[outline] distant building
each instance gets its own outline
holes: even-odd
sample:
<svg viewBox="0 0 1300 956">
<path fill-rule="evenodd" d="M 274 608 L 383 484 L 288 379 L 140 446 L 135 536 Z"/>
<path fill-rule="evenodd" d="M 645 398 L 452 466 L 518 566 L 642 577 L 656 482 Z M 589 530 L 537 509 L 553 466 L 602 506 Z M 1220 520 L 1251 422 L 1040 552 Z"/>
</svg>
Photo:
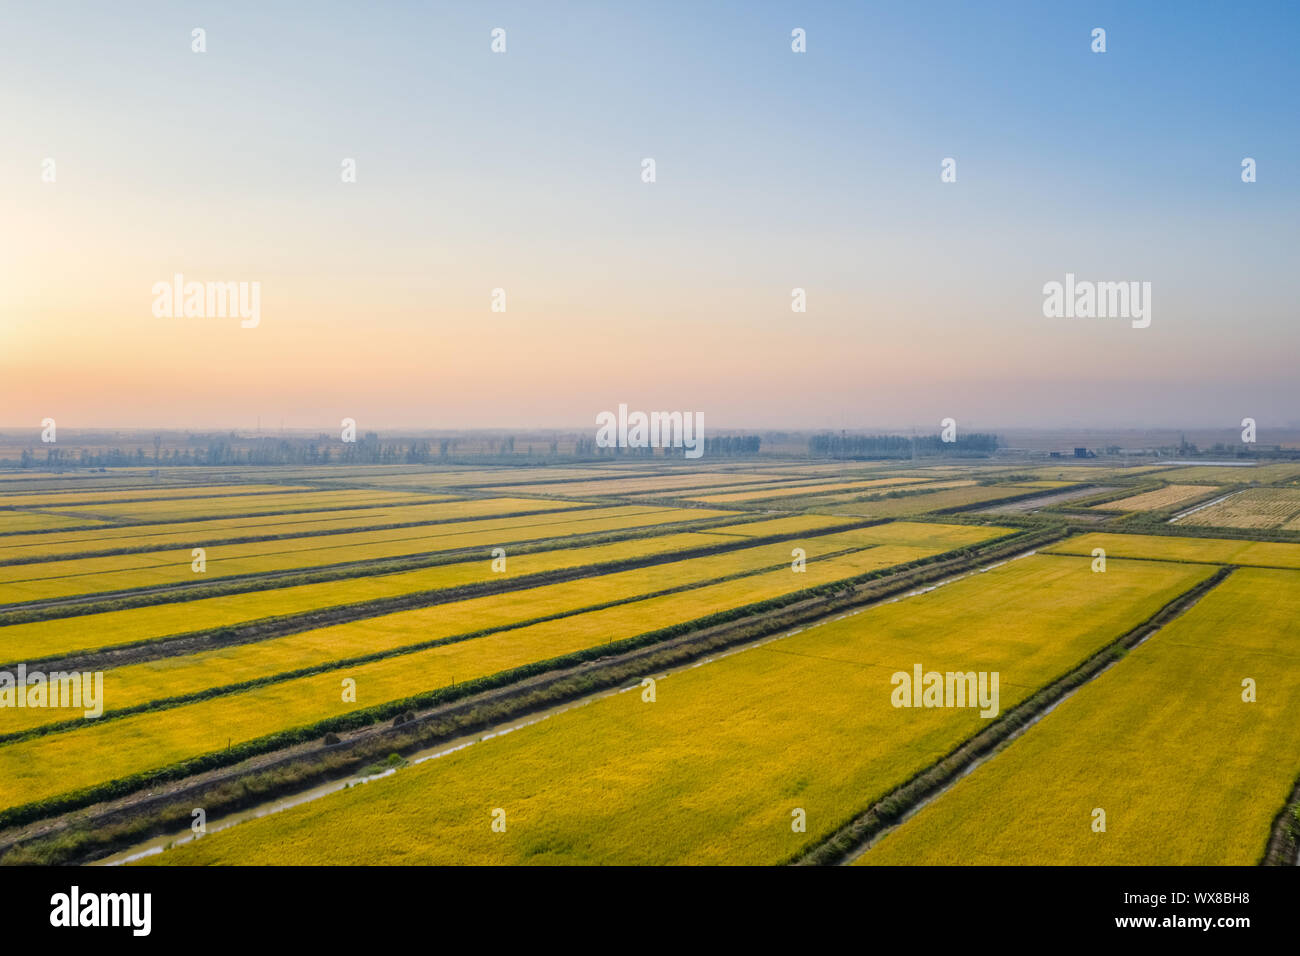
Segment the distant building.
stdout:
<svg viewBox="0 0 1300 956">
<path fill-rule="evenodd" d="M 1096 457 L 1095 453 L 1089 452 L 1086 448 L 1080 447 L 1074 447 L 1074 458 L 1083 458 Z"/>
</svg>

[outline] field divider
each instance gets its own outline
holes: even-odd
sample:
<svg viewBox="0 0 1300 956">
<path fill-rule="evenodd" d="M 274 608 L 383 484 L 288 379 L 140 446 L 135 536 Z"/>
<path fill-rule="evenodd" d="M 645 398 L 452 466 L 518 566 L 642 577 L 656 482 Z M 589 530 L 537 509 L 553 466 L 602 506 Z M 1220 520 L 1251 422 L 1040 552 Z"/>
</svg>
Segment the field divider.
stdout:
<svg viewBox="0 0 1300 956">
<path fill-rule="evenodd" d="M 754 644 L 898 597 L 918 587 L 934 586 L 1027 553 L 1065 535 L 1064 529 L 1053 528 L 1000 538 L 863 574 L 549 660 L 537 662 L 249 741 L 223 753 L 212 753 L 75 792 L 0 812 L 0 862 L 80 862 L 110 853 L 129 842 L 167 831 L 172 821 L 186 819 L 196 800 L 206 807 L 210 819 L 353 772 L 393 753 L 412 753 L 471 732 L 483 731 L 551 707 L 596 695 L 660 669 L 695 662 L 726 649 Z M 322 736 L 347 732 L 345 739 L 321 744 Z M 29 845 L 33 837 L 51 841 L 39 852 Z M 79 812 L 103 804 L 96 813 Z"/>
<path fill-rule="evenodd" d="M 1011 743 L 1065 699 L 1187 611 L 1237 569 L 1229 564 L 1173 599 L 1152 615 L 1089 656 L 1083 662 L 996 718 L 987 728 L 968 738 L 944 756 L 872 803 L 869 807 L 849 820 L 826 838 L 787 861 L 793 865 L 833 865 L 850 863 L 869 849 L 874 842 L 953 786 L 956 782 Z"/>
<path fill-rule="evenodd" d="M 1300 866 L 1300 778 L 1298 778 L 1290 796 L 1275 818 L 1260 863 L 1265 866 Z"/>
</svg>

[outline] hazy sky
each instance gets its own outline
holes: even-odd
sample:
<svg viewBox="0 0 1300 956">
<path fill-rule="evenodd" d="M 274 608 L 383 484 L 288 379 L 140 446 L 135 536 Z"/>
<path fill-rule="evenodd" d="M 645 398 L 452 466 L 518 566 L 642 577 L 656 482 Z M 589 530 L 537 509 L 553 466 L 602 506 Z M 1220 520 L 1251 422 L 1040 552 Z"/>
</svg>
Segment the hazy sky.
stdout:
<svg viewBox="0 0 1300 956">
<path fill-rule="evenodd" d="M 0 426 L 35 426 L 48 415 L 62 427 L 279 425 L 333 429 L 345 415 L 368 427 L 591 426 L 604 408 L 700 410 L 711 426 L 848 427 L 932 424 L 949 415 L 968 427 L 1215 425 L 1298 422 L 1300 157 L 1295 104 L 1300 15 L 1293 3 L 786 3 L 10 3 L 0 12 Z M 1045 319 L 1042 286 L 1070 272 L 1085 280 L 1151 282 L 1151 327 L 1136 330 L 1127 319 Z M 153 286 L 178 272 L 189 281 L 260 282 L 261 325 L 242 329 L 238 317 L 155 317 Z M 956 158 L 957 182 L 939 182 L 943 158 Z M 1242 158 L 1256 159 L 1258 182 L 1241 182 Z M 807 313 L 791 312 L 792 288 L 806 289 Z M 1093 27 L 1107 30 L 1105 54 L 1090 51 Z M 806 29 L 807 53 L 791 52 L 793 28 Z M 490 311 L 492 289 L 505 288 L 507 312 Z M 506 29 L 506 53 L 490 51 L 494 27 Z M 357 182 L 341 182 L 343 159 L 356 159 Z M 193 28 L 206 30 L 206 53 L 191 52 Z M 641 182 L 644 157 L 655 159 L 657 182 Z"/>
</svg>

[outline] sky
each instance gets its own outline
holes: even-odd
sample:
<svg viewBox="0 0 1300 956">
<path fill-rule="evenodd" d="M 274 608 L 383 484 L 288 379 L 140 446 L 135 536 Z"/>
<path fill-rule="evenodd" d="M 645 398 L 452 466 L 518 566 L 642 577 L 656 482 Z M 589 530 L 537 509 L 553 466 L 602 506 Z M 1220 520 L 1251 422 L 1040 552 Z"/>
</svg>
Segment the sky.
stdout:
<svg viewBox="0 0 1300 956">
<path fill-rule="evenodd" d="M 1296 279 L 1300 223 L 1300 147 L 1293 94 L 1300 85 L 1300 6 L 1281 3 L 261 3 L 4 3 L 0 24 L 0 427 L 34 427 L 50 416 L 62 427 L 335 428 L 344 416 L 367 428 L 593 427 L 596 413 L 618 408 L 701 411 L 711 427 L 840 429 L 931 426 L 950 416 L 962 427 L 1232 427 L 1249 415 L 1261 428 L 1300 424 Z M 1070 273 L 1082 280 L 1150 282 L 1151 325 L 1140 329 L 1124 318 L 1045 318 L 1043 286 Z M 155 284 L 184 281 L 259 283 L 260 322 L 246 329 L 238 316 L 155 315 Z M 1257 181 L 1242 183 L 1242 158 L 1255 159 Z M 941 182 L 943 159 L 956 160 L 956 182 Z M 805 30 L 806 53 L 791 51 L 793 29 Z M 793 289 L 805 290 L 806 312 L 791 311 Z M 1091 51 L 1096 27 L 1106 30 L 1106 52 Z M 491 50 L 493 29 L 505 30 L 505 53 Z M 206 52 L 193 52 L 193 29 L 205 30 Z M 492 311 L 493 289 L 505 290 L 505 312 Z M 343 160 L 355 160 L 356 182 L 343 182 Z M 655 182 L 643 182 L 643 159 L 655 160 Z"/>
</svg>

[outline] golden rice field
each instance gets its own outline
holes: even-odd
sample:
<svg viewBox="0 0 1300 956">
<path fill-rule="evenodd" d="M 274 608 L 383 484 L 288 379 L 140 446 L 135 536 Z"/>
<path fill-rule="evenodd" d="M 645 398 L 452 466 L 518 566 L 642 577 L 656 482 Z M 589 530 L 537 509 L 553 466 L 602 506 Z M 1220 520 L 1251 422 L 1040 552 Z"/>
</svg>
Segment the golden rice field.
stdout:
<svg viewBox="0 0 1300 956">
<path fill-rule="evenodd" d="M 801 516 L 714 527 L 706 531 L 668 534 L 585 547 L 566 546 L 561 541 L 555 549 L 507 556 L 506 573 L 494 572 L 489 550 L 470 560 L 401 572 L 350 577 L 345 580 L 249 591 L 236 594 L 10 625 L 1 630 L 5 660 L 38 660 L 66 654 L 210 629 L 245 624 L 269 617 L 310 612 L 345 604 L 356 604 L 420 592 L 510 580 L 536 573 L 658 556 L 677 551 L 739 543 L 750 537 L 816 532 L 843 523 L 843 519 Z M 930 526 L 919 526 L 911 539 L 933 548 L 932 538 L 923 532 Z M 907 534 L 879 532 L 875 538 L 883 543 Z"/>
<path fill-rule="evenodd" d="M 810 562 L 851 549 L 874 548 L 878 543 L 871 528 L 802 538 L 626 571 L 592 575 L 571 581 L 416 609 L 195 654 L 173 656 L 108 671 L 105 675 L 105 699 L 110 709 L 120 709 L 168 698 L 371 654 L 391 652 L 410 645 L 558 614 L 566 614 L 601 604 L 626 600 L 667 589 L 698 585 L 707 581 L 791 564 L 792 547 L 803 547 Z M 440 588 L 485 581 L 494 575 L 487 556 L 474 562 L 428 570 L 423 581 Z M 67 714 L 51 709 L 0 710 L 0 735 L 67 719 Z M 655 554 L 654 539 L 611 547 L 621 557 Z M 909 547 L 902 561 L 934 554 L 932 548 Z M 538 563 L 565 567 L 564 551 Z M 796 590 L 811 578 L 789 573 Z M 869 554 L 867 569 L 882 566 Z M 590 563 L 582 558 L 569 556 L 568 562 Z M 528 566 L 525 555 L 516 560 Z M 985 540 L 997 534 L 988 530 Z"/>
<path fill-rule="evenodd" d="M 538 494 L 582 497 L 639 494 L 651 492 L 668 492 L 689 488 L 728 485 L 762 484 L 776 480 L 769 476 L 714 473 L 668 476 L 658 475 L 553 483 L 523 484 L 500 486 L 499 490 L 517 494 Z"/>
<path fill-rule="evenodd" d="M 1254 529 L 1271 529 L 1284 528 L 1300 517 L 1300 488 L 1261 488 L 1241 491 L 1219 502 L 1178 519 L 1179 525 L 1211 526 Z"/>
<path fill-rule="evenodd" d="M 1182 485 L 1172 484 L 1161 488 L 1114 500 L 1093 506 L 1093 510 L 1136 512 L 1162 509 L 1176 506 L 1211 493 L 1214 488 L 1201 485 Z"/>
<path fill-rule="evenodd" d="M 1206 576 L 1208 569 L 1141 561 L 1097 579 L 1065 559 L 1035 556 L 662 677 L 650 704 L 636 687 L 331 796 L 218 833 L 153 858 L 160 863 L 398 863 L 581 864 L 772 863 L 783 861 L 829 832 L 881 794 L 940 756 L 982 724 L 974 709 L 899 709 L 891 706 L 891 673 L 922 661 L 931 666 L 1002 671 L 1001 707 L 1009 707 Z M 490 830 L 490 812 L 505 809 L 506 833 Z M 806 832 L 793 831 L 792 813 L 806 814 Z"/>
<path fill-rule="evenodd" d="M 910 493 L 924 489 L 925 493 L 953 488 L 973 487 L 976 483 L 973 479 L 958 479 L 944 480 L 907 478 L 913 484 L 903 484 L 874 491 L 870 489 L 840 494 L 819 495 L 812 503 L 824 510 L 826 506 L 850 503 L 855 504 L 862 503 L 864 498 L 871 499 L 878 499 L 892 491 L 906 491 Z"/>
<path fill-rule="evenodd" d="M 1206 484 L 1263 483 L 1292 480 L 1300 476 L 1300 464 L 1290 463 L 1280 463 L 1267 465 L 1247 466 L 1185 466 L 1152 472 L 1147 476 L 1169 481 Z"/>
<path fill-rule="evenodd" d="M 362 474 L 335 478 L 329 477 L 328 472 L 315 479 L 324 484 L 345 483 L 351 486 L 371 484 L 397 488 L 495 488 L 501 485 L 518 485 L 524 482 L 532 471 L 538 472 L 536 477 L 550 482 L 567 480 L 576 481 L 599 478 L 608 473 L 606 469 L 584 468 L 562 468 L 550 467 L 529 469 L 505 466 L 497 468 L 465 468 L 457 470 L 442 468 L 434 472 L 422 470 L 416 473 L 391 473 L 379 475 Z"/>
<path fill-rule="evenodd" d="M 353 507 L 374 505 L 413 504 L 447 500 L 447 496 L 440 496 L 398 491 L 322 490 L 279 494 L 239 495 L 212 498 L 108 503 L 79 506 L 61 506 L 56 509 L 61 514 L 143 522 L 230 515 L 266 514 L 324 509 L 334 507 Z"/>
<path fill-rule="evenodd" d="M 200 545 L 230 539 L 282 537 L 365 528 L 383 528 L 399 524 L 423 524 L 497 515 L 518 515 L 579 510 L 586 516 L 602 513 L 578 503 L 514 498 L 492 498 L 468 500 L 454 500 L 420 505 L 385 508 L 308 512 L 273 517 L 255 516 L 156 524 L 110 525 L 102 521 L 59 518 L 62 522 L 76 526 L 95 525 L 89 530 L 0 537 L 0 563 L 54 556 L 177 545 Z M 8 528 L 11 512 L 0 512 L 0 528 Z M 653 509 L 643 507 L 639 513 L 647 513 Z"/>
<path fill-rule="evenodd" d="M 277 683 L 162 710 L 88 723 L 74 729 L 0 745 L 0 808 L 38 800 L 179 761 L 273 733 L 445 686 L 662 628 L 674 619 L 669 608 L 679 602 L 686 610 L 679 622 L 857 575 L 933 553 L 929 549 L 890 545 L 808 562 L 806 571 L 795 575 L 788 567 L 721 585 L 737 604 L 720 603 L 720 593 L 668 595 L 653 606 L 622 605 L 627 631 L 611 632 L 607 616 L 589 631 L 577 618 L 564 618 L 526 634 L 508 632 Z M 453 621 L 446 605 L 366 621 L 286 639 L 291 645 L 266 643 L 230 648 L 226 653 L 259 652 L 272 658 L 263 667 L 277 667 L 273 657 L 286 647 L 296 662 L 309 641 L 336 657 L 358 647 L 374 648 L 384 641 L 410 643 L 414 626 L 421 640 L 438 639 L 442 627 L 460 633 L 565 610 L 565 601 L 596 603 L 645 588 L 647 576 L 625 571 L 600 583 L 585 580 L 535 589 L 546 594 L 527 609 L 517 599 L 496 602 L 496 619 L 485 617 L 493 605 L 489 598 L 477 602 L 471 612 Z M 653 576 L 653 586 L 658 589 L 736 566 L 719 555 L 710 568 L 682 566 L 675 577 Z M 790 561 L 789 545 L 763 546 L 762 560 Z M 356 680 L 356 703 L 343 702 L 340 688 L 342 677 Z M 184 658 L 165 658 L 160 666 L 185 666 Z M 622 590 L 614 591 L 614 577 L 620 577 Z M 52 766 L 61 768 L 57 777 L 47 772 Z"/>
<path fill-rule="evenodd" d="M 1300 569 L 1300 544 L 1245 541 L 1241 540 L 1129 534 L 1091 533 L 1076 537 L 1044 549 L 1049 553 L 1085 555 L 1090 563 L 1092 550 L 1102 548 L 1108 557 L 1116 557 L 1268 567 L 1287 569 Z"/>
<path fill-rule="evenodd" d="M 876 518 L 910 517 L 936 511 L 1004 500 L 1029 494 L 1035 489 L 1011 485 L 958 487 L 926 493 L 915 494 L 891 498 L 870 499 L 865 501 L 827 506 L 830 513 Z M 804 503 L 809 507 L 822 509 L 822 501 L 814 500 Z"/>
<path fill-rule="evenodd" d="M 43 493 L 30 491 L 25 493 L 0 495 L 0 508 L 15 507 L 29 507 L 52 508 L 65 505 L 76 505 L 86 502 L 105 503 L 218 497 L 311 491 L 307 486 L 289 486 L 273 484 L 244 484 L 240 485 L 204 485 L 113 490 Z"/>
<path fill-rule="evenodd" d="M 493 522 L 491 528 L 475 527 L 475 521 L 276 540 L 214 547 L 206 554 L 206 571 L 195 572 L 191 548 L 15 565 L 0 566 L 0 587 L 10 602 L 46 600 L 156 586 L 200 583 L 229 576 L 325 567 L 329 565 L 440 552 L 468 547 L 494 546 L 577 533 L 587 534 L 700 519 L 726 517 L 728 512 L 699 509 L 660 509 L 593 520 L 581 511 L 574 520 L 539 523 L 517 518 L 514 523 Z"/>
<path fill-rule="evenodd" d="M 1299 770 L 1300 733 L 1300 543 L 1213 537 L 1213 527 L 1300 530 L 1300 487 L 1253 487 L 1180 520 L 1204 537 L 1123 532 L 1215 495 L 1221 487 L 1300 474 L 1297 464 L 1248 468 L 1041 464 L 1042 459 L 805 462 L 779 458 L 698 462 L 616 459 L 588 464 L 166 467 L 52 475 L 0 473 L 0 623 L 0 670 L 44 660 L 103 673 L 104 716 L 81 720 L 80 708 L 8 707 L 0 684 L 0 814 L 53 834 L 63 812 L 53 801 L 91 807 L 110 791 L 127 804 L 159 791 L 158 772 L 201 758 L 248 774 L 245 757 L 315 759 L 330 730 L 387 745 L 383 727 L 408 709 L 442 720 L 439 701 L 469 710 L 473 734 L 388 775 L 163 851 L 153 863 L 774 864 L 804 853 L 992 723 L 971 707 L 895 708 L 892 676 L 913 669 L 999 673 L 1002 714 L 1217 574 L 1236 567 L 1209 592 L 860 856 L 859 863 L 1256 863 Z M 993 516 L 980 510 L 1012 498 L 1051 495 L 1085 481 L 1085 502 L 1130 483 L 1124 497 L 1092 507 Z M 572 667 L 577 675 L 629 675 L 623 692 L 557 697 L 544 679 Z M 475 695 L 488 689 L 555 709 L 505 720 Z M 1258 704 L 1235 698 L 1244 675 L 1258 681 Z M 704 652 L 696 631 L 740 642 Z M 656 679 L 653 703 L 634 684 L 645 667 Z M 844 585 L 870 575 L 874 604 Z M 1106 834 L 1088 828 L 1095 806 L 1107 808 Z M 297 792 L 275 776 L 270 803 Z M 491 830 L 492 809 L 504 808 L 508 831 Z M 340 780 L 359 764 L 299 783 Z M 1106 550 L 1106 573 L 1094 573 L 1094 548 Z M 712 654 L 670 667 L 668 654 Z M 205 548 L 205 570 L 193 570 L 193 548 Z M 1120 530 L 1073 534 L 1084 523 Z"/>
<path fill-rule="evenodd" d="M 1024 734 L 862 855 L 863 864 L 1250 865 L 1259 861 L 1276 811 L 1286 802 L 1300 768 L 1300 572 L 1240 568 L 1187 612 L 1064 702 Z M 1255 681 L 1255 702 L 1243 701 L 1243 680 Z M 1104 832 L 1093 828 L 1097 809 L 1104 811 Z"/>
<path fill-rule="evenodd" d="M 13 539 L 4 536 L 23 532 L 42 531 L 71 527 L 89 527 L 105 525 L 104 520 L 74 517 L 36 512 L 26 512 L 14 510 L 0 510 L 0 544 Z"/>
<path fill-rule="evenodd" d="M 738 492 L 750 492 L 758 490 L 771 490 L 780 488 L 795 489 L 803 486 L 822 482 L 807 476 L 800 478 L 767 475 L 761 483 L 748 483 L 741 485 L 730 484 L 714 485 L 704 488 L 686 488 L 668 491 L 658 491 L 654 490 L 632 496 L 638 498 L 668 497 L 691 500 L 702 492 L 706 492 L 710 495 Z M 720 474 L 719 478 L 731 478 Z"/>
<path fill-rule="evenodd" d="M 923 480 L 905 477 L 891 477 L 858 481 L 825 483 L 793 487 L 785 486 L 777 488 L 760 487 L 750 491 L 741 491 L 695 497 L 690 500 L 711 504 L 719 504 L 735 502 L 744 502 L 798 495 L 815 495 L 852 489 L 864 492 L 869 490 L 891 486 L 907 486 L 924 484 Z"/>
</svg>

